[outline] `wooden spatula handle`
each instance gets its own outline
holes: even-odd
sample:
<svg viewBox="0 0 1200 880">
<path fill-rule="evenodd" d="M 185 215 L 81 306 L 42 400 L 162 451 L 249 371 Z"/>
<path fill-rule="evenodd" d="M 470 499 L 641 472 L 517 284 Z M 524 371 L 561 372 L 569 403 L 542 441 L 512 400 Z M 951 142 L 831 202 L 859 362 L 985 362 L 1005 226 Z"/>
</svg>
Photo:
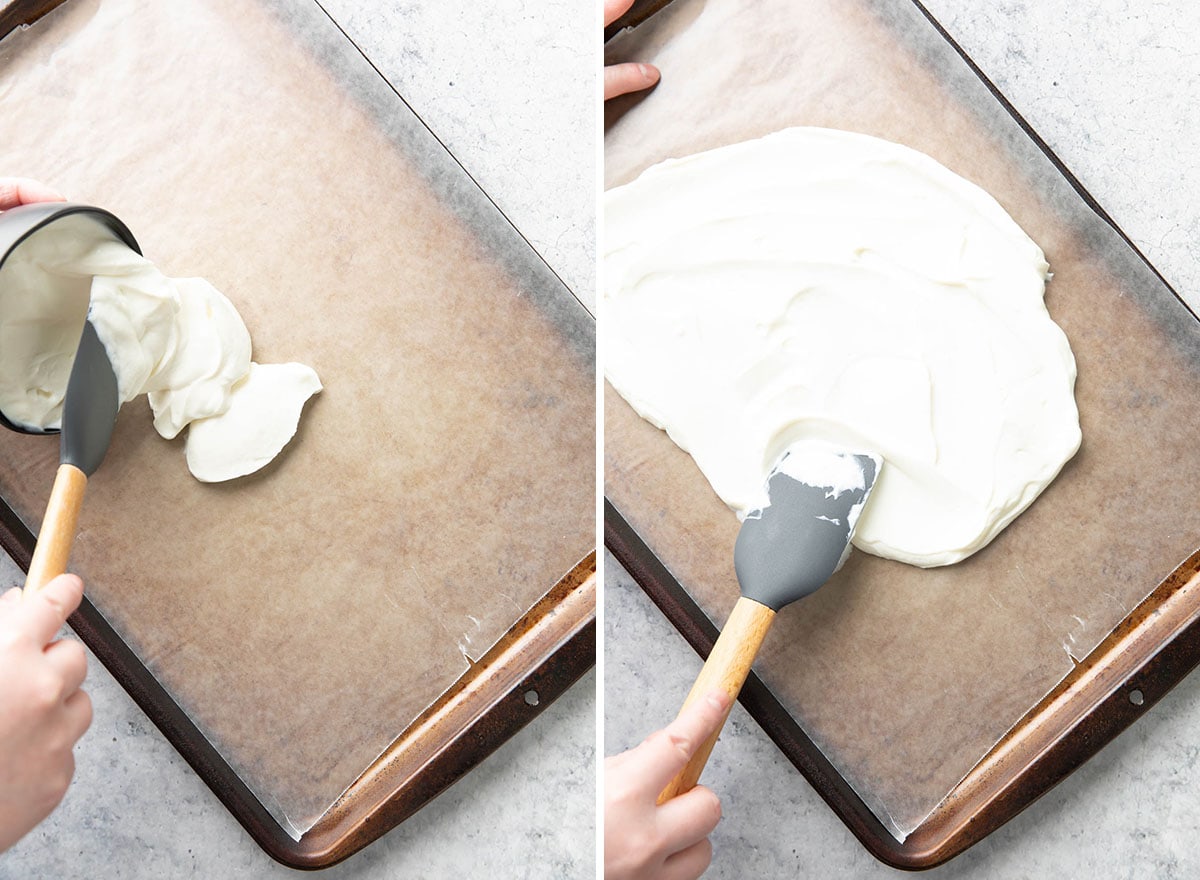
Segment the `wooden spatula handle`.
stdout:
<svg viewBox="0 0 1200 880">
<path fill-rule="evenodd" d="M 772 609 L 753 600 L 741 596 L 736 604 L 695 683 L 684 702 L 683 709 L 714 690 L 721 689 L 729 696 L 731 708 L 742 687 L 775 614 Z M 697 782 L 729 713 L 728 709 L 719 726 L 703 744 L 684 768 L 659 795 L 657 802 L 662 803 L 693 788 Z"/>
<path fill-rule="evenodd" d="M 83 471 L 70 464 L 62 464 L 58 469 L 24 586 L 24 595 L 29 595 L 45 586 L 49 581 L 66 570 L 77 527 L 79 515 L 87 483 L 87 477 Z"/>
</svg>

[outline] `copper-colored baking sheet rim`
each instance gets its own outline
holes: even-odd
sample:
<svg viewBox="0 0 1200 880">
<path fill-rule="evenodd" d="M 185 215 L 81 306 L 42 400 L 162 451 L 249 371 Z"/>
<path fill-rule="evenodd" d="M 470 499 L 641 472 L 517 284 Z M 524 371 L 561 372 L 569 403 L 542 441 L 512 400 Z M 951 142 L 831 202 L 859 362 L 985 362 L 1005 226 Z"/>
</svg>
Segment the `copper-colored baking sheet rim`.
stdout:
<svg viewBox="0 0 1200 880">
<path fill-rule="evenodd" d="M 757 677 L 751 673 L 740 699 L 752 716 L 867 849 L 884 864 L 907 870 L 926 870 L 950 860 L 1010 820 L 1093 756 L 1180 682 L 1200 661 L 1200 555 L 1199 551 L 1184 562 L 1144 600 L 1050 693 L 1024 715 L 903 843 L 897 841 Z M 707 657 L 718 634 L 716 626 L 649 549 L 612 503 L 605 499 L 605 544 L 700 656 Z M 1168 282 L 994 84 L 921 2 L 910 0 L 1094 212 L 1117 233 L 1164 285 L 1183 302 Z M 644 21 L 675 0 L 638 0 L 628 13 L 608 28 L 606 38 Z"/>
<path fill-rule="evenodd" d="M 274 859 L 298 869 L 322 869 L 347 858 L 402 822 L 490 755 L 576 682 L 595 662 L 596 555 L 594 551 L 582 559 L 434 704 L 415 720 L 298 842 L 278 824 L 87 597 L 67 622 L 251 836 Z M 26 571 L 36 538 L 0 498 L 0 546 Z M 31 24 L 64 0 L 0 0 L 0 38 L 21 25 Z"/>
</svg>

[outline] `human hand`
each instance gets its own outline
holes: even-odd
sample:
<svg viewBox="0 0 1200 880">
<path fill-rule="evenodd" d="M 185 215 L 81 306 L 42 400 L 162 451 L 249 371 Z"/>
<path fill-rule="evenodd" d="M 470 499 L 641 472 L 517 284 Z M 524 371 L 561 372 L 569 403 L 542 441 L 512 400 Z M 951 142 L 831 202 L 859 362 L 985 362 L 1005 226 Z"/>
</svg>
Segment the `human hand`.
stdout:
<svg viewBox="0 0 1200 880">
<path fill-rule="evenodd" d="M 89 697 L 80 688 L 86 674 L 86 655 L 80 642 L 53 638 L 82 598 L 83 584 L 75 575 L 59 575 L 39 591 L 27 597 L 16 587 L 0 596 L 0 853 L 7 849 L 45 818 L 63 799 L 74 771 L 72 748 L 91 723 L 92 709 Z"/>
<path fill-rule="evenodd" d="M 20 205 L 41 202 L 65 201 L 64 197 L 53 189 L 37 181 L 26 178 L 8 178 L 0 177 L 0 212 Z"/>
<path fill-rule="evenodd" d="M 604 67 L 604 100 L 631 92 L 649 88 L 660 80 L 660 72 L 653 65 L 637 63 L 624 63 Z M 604 25 L 606 26 L 617 19 L 631 7 L 635 0 L 604 0 Z"/>
<path fill-rule="evenodd" d="M 654 733 L 636 748 L 605 760 L 604 799 L 604 880 L 695 880 L 709 867 L 713 851 L 707 838 L 722 816 L 718 796 L 701 785 L 657 807 L 655 799 L 705 741 L 721 725 L 730 705 L 729 697 L 719 689 L 692 703 L 667 727 Z"/>
</svg>

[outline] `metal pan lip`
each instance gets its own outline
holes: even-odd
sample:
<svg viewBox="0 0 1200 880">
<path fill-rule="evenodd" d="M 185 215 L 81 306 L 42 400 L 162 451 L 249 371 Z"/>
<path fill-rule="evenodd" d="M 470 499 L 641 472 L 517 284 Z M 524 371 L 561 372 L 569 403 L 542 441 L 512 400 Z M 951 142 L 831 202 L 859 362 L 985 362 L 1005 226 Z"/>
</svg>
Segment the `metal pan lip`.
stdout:
<svg viewBox="0 0 1200 880">
<path fill-rule="evenodd" d="M 125 244 L 140 255 L 142 251 L 131 231 L 116 215 L 102 208 L 80 203 L 64 202 L 43 202 L 19 206 L 0 212 L 0 280 L 5 260 L 31 235 L 53 223 L 71 215 L 85 214 L 94 218 L 113 233 Z M 0 425 L 16 432 L 34 435 L 59 434 L 59 428 L 43 429 L 35 428 L 12 421 L 0 410 Z"/>
</svg>

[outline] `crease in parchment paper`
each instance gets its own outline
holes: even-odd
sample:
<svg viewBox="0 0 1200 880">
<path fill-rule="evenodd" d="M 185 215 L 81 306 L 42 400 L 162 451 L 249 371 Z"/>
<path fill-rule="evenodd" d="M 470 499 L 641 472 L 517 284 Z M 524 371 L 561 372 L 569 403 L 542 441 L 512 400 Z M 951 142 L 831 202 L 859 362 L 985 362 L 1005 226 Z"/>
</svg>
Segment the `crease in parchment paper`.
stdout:
<svg viewBox="0 0 1200 880">
<path fill-rule="evenodd" d="M 123 408 L 105 464 L 91 480 L 72 560 L 94 604 L 272 815 L 295 837 L 305 833 L 392 742 L 594 547 L 594 321 L 451 157 L 314 3 L 219 0 L 70 0 L 28 29 L 0 41 L 0 109 L 11 121 L 1 150 L 5 172 L 40 178 L 77 200 L 110 209 L 131 228 L 147 256 L 169 274 L 205 276 L 234 301 L 252 333 L 258 359 L 310 362 L 327 385 L 290 454 L 267 474 L 221 487 L 191 486 L 179 476 L 182 445 L 156 439 L 145 407 Z M 32 530 L 38 527 L 58 458 L 55 441 L 0 432 L 0 493 Z"/>
<path fill-rule="evenodd" d="M 605 186 L 625 184 L 652 163 L 761 136 L 792 125 L 824 126 L 875 135 L 921 150 L 991 193 L 1045 251 L 1053 274 L 1045 301 L 1076 352 L 1083 447 L 1041 497 L 986 549 L 957 565 L 925 571 L 857 552 L 823 589 L 780 613 L 754 667 L 763 682 L 891 833 L 901 842 L 942 802 L 988 751 L 1200 543 L 1200 513 L 1190 491 L 1200 477 L 1200 331 L 1192 315 L 1081 198 L 912 4 L 887 0 L 765 0 L 751 5 L 729 0 L 673 3 L 648 22 L 610 41 L 606 60 L 654 62 L 664 74 L 654 91 L 606 105 Z M 605 491 L 609 499 L 712 621 L 724 621 L 739 593 L 731 559 L 738 521 L 713 493 L 688 456 L 605 387 Z"/>
</svg>

